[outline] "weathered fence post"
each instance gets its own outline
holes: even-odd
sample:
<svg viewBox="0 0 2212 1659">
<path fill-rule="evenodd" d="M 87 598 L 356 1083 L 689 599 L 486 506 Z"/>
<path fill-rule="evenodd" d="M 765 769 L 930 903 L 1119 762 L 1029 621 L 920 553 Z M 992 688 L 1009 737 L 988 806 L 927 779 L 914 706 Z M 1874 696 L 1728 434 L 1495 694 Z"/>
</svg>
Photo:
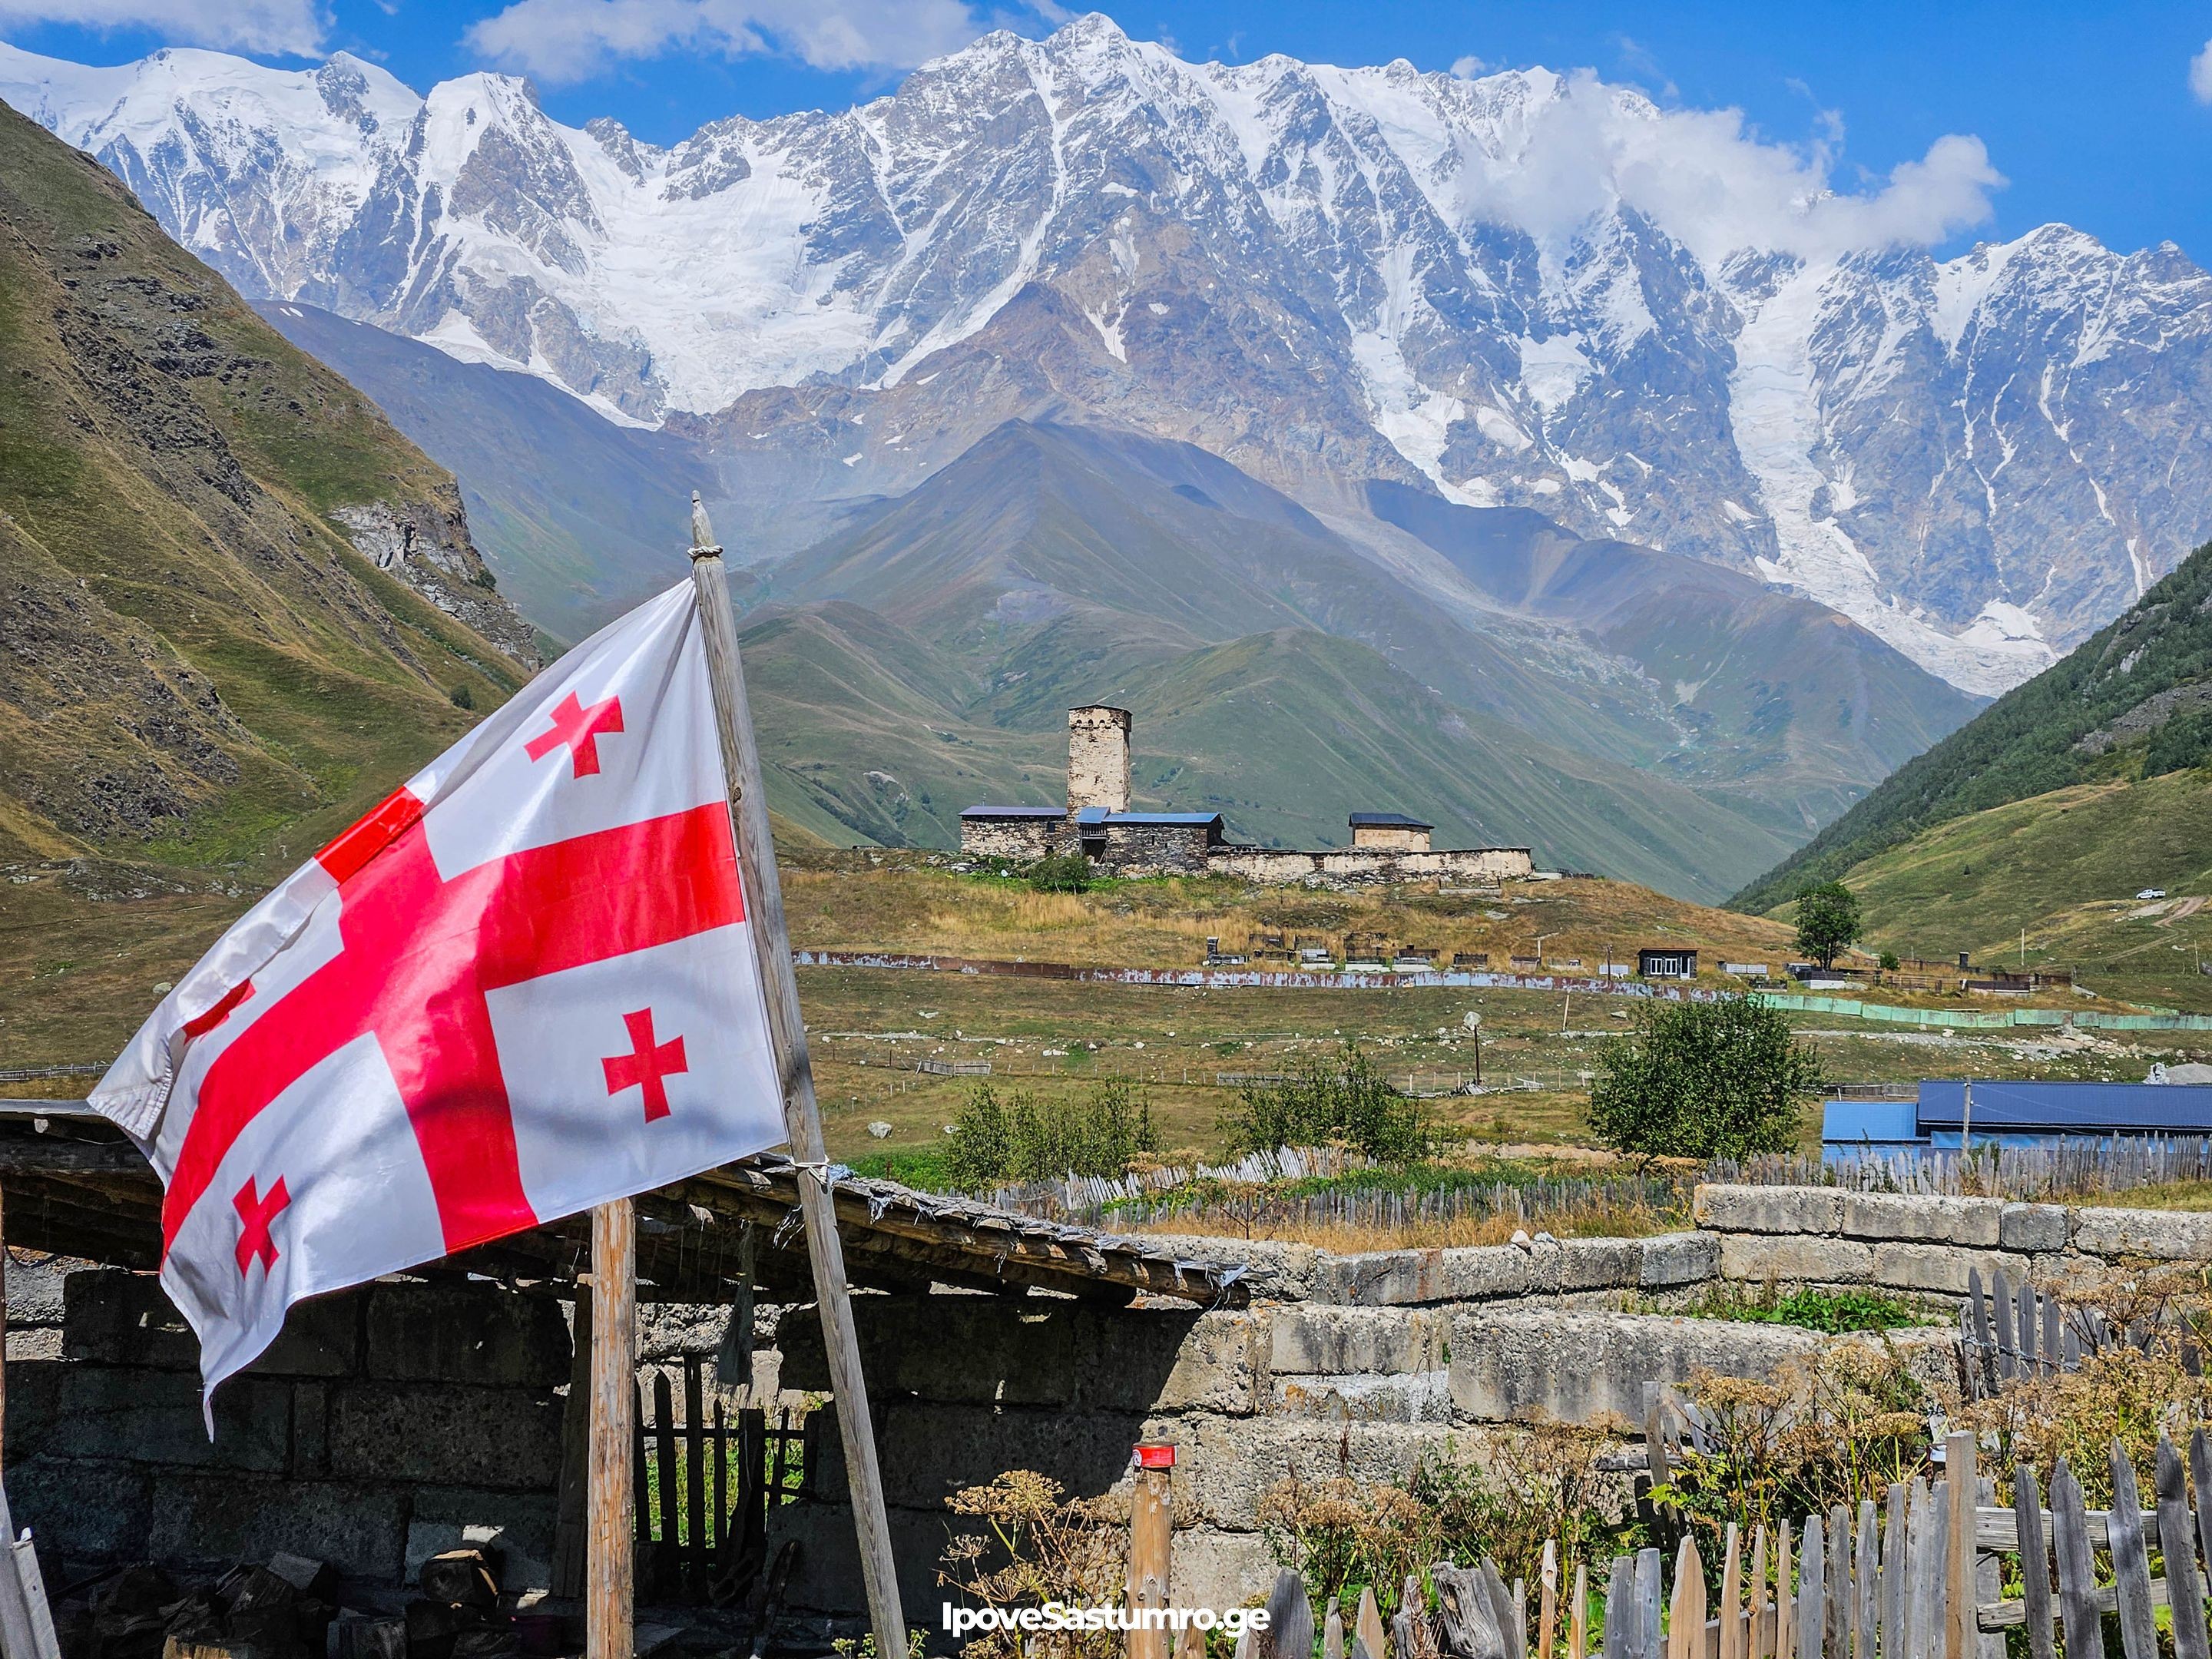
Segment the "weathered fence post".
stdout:
<svg viewBox="0 0 2212 1659">
<path fill-rule="evenodd" d="M 1948 1434 L 1945 1445 L 1945 1485 L 1948 1498 L 1946 1595 L 1948 1604 L 1943 1629 L 1942 1659 L 1977 1659 L 1978 1632 L 1974 1614 L 1974 1523 L 1978 1497 L 1975 1436 L 1968 1431 Z"/>
<path fill-rule="evenodd" d="M 1174 1446 L 1163 1443 L 1143 1443 L 1134 1449 L 1136 1473 L 1133 1495 L 1127 1603 L 1133 1614 L 1167 1607 L 1171 1544 L 1171 1488 Z M 1130 1659 L 1167 1659 L 1170 1644 L 1168 1631 L 1163 1626 L 1152 1629 L 1131 1628 L 1126 1647 Z"/>
</svg>

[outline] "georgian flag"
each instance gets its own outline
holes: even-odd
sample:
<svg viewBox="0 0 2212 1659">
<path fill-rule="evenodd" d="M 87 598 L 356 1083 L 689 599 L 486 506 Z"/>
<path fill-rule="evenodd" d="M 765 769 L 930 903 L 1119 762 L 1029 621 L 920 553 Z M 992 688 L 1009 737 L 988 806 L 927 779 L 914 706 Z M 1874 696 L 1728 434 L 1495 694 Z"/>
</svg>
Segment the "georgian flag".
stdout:
<svg viewBox="0 0 2212 1659">
<path fill-rule="evenodd" d="M 206 1390 L 252 1362 L 276 1336 L 289 1305 L 691 1175 L 784 1140 L 780 1098 L 739 874 L 701 629 L 687 580 L 580 645 L 270 892 L 222 937 L 171 991 L 91 1095 L 91 1103 L 137 1140 L 164 1182 L 162 1283 L 199 1337 Z"/>
</svg>

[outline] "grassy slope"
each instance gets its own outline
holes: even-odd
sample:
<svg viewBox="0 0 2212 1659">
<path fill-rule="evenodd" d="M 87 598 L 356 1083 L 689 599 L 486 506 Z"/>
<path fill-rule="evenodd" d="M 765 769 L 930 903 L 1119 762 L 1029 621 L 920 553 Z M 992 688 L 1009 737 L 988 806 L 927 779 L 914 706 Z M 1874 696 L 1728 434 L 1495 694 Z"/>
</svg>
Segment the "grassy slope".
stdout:
<svg viewBox="0 0 2212 1659">
<path fill-rule="evenodd" d="M 981 799 L 1043 803 L 1061 798 L 1066 707 L 1106 698 L 1136 710 L 1136 794 L 1148 806 L 1220 805 L 1238 836 L 1283 846 L 1341 843 L 1350 810 L 1402 809 L 1436 819 L 1442 844 L 1528 844 L 1542 861 L 1595 869 L 1710 899 L 1788 846 L 1787 834 L 1643 768 L 1662 747 L 1629 713 L 1601 708 L 1390 584 L 1311 515 L 1201 451 L 1085 429 L 1006 426 L 920 489 L 774 572 L 769 608 L 748 618 L 746 645 L 778 805 L 794 818 L 890 844 L 954 845 L 960 809 Z"/>
<path fill-rule="evenodd" d="M 1861 896 L 1871 945 L 1942 958 L 1971 950 L 1976 960 L 2018 963 L 2026 930 L 2025 961 L 2079 966 L 2085 983 L 2104 994 L 2199 1010 L 2212 1009 L 2212 981 L 2194 971 L 2200 954 L 2212 956 L 2212 771 L 2189 769 L 2136 783 L 2118 781 L 2075 786 L 1950 820 L 1856 866 L 1845 879 Z M 2153 886 L 2167 890 L 2169 900 L 2148 906 L 2132 895 Z"/>
<path fill-rule="evenodd" d="M 172 242 L 103 169 L 11 112 L 0 110 L 0 850 L 9 878 L 0 890 L 0 1057 L 24 1051 L 100 1058 L 167 977 L 271 874 L 300 858 L 472 722 L 450 695 L 464 687 L 479 711 L 495 706 L 526 678 L 526 668 L 358 555 L 325 514 L 348 507 L 390 502 L 422 523 L 459 510 L 451 477 L 398 435 L 361 395 L 266 328 L 222 281 Z M 47 992 L 100 963 L 85 1000 Z M 78 1033 L 70 1019 L 90 1012 L 99 1026 Z"/>
<path fill-rule="evenodd" d="M 2212 677 L 2212 546 L 2200 549 L 2145 593 L 2134 607 L 2045 672 L 2007 694 L 1960 730 L 1900 769 L 1814 839 L 1736 895 L 1732 902 L 1747 910 L 1769 910 L 1807 884 L 1840 877 L 1857 865 L 1950 820 L 2081 782 L 2115 775 L 2140 763 L 2141 750 L 2124 748 L 2100 757 L 2075 748 L 2078 742 L 2161 690 Z"/>
</svg>

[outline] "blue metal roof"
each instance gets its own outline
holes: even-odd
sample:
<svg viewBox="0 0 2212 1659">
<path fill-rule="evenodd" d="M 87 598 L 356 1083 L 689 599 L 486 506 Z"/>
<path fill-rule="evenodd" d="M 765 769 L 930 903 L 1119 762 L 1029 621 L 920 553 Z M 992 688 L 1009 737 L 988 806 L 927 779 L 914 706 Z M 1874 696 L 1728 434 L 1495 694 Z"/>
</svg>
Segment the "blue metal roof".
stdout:
<svg viewBox="0 0 2212 1659">
<path fill-rule="evenodd" d="M 1433 830 L 1434 824 L 1398 812 L 1355 811 L 1350 815 L 1349 823 L 1352 827 L 1388 827 Z"/>
<path fill-rule="evenodd" d="M 1109 823 L 1143 824 L 1199 827 L 1220 823 L 1221 815 L 1218 813 L 1139 812 L 1113 812 L 1106 816 L 1105 822 Z"/>
<path fill-rule="evenodd" d="M 1911 1143 L 1919 1139 L 1916 1107 L 1910 1100 L 1832 1100 L 1824 1103 L 1822 1139 L 1826 1145 L 1872 1143 L 1875 1145 Z"/>
<path fill-rule="evenodd" d="M 1021 818 L 1060 818 L 1065 817 L 1065 809 L 1060 807 L 1030 805 L 997 805 L 979 804 L 963 809 L 960 817 Z"/>
<path fill-rule="evenodd" d="M 1094 805 L 1080 809 L 1077 815 L 1079 823 L 1084 825 L 1095 825 L 1103 824 L 1109 816 L 1109 809 Z"/>
<path fill-rule="evenodd" d="M 2032 1131 L 2062 1133 L 2212 1133 L 2212 1085 L 1978 1080 L 1973 1083 L 1972 1129 L 1993 1133 Z M 1966 1087 L 1960 1080 L 1923 1080 L 1919 1088 L 1917 1117 L 1919 1133 L 1962 1128 Z"/>
</svg>

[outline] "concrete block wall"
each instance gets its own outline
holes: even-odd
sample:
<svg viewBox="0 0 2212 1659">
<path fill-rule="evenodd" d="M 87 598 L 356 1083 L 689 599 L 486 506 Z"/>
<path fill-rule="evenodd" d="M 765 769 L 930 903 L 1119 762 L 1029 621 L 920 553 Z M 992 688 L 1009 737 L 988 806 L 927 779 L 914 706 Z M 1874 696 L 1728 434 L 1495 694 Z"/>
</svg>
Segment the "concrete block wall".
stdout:
<svg viewBox="0 0 2212 1659">
<path fill-rule="evenodd" d="M 2012 1281 L 2051 1279 L 2112 1265 L 2125 1258 L 2212 1261 L 2212 1215 L 2025 1203 L 1991 1199 L 1850 1192 L 1839 1188 L 1710 1185 L 1697 1190 L 1694 1215 L 1700 1231 L 1716 1239 L 1720 1276 L 1729 1280 L 1873 1286 L 1896 1292 L 1948 1297 L 1964 1296 L 1971 1272 L 1978 1271 L 1986 1285 L 2000 1270 Z"/>
<path fill-rule="evenodd" d="M 5 1419 L 9 1496 L 17 1523 L 33 1528 L 44 1552 L 64 1563 L 151 1559 L 185 1571 L 223 1567 L 282 1550 L 326 1559 L 348 1575 L 397 1584 L 430 1554 L 466 1541 L 494 1543 L 507 1552 L 510 1587 L 543 1584 L 548 1577 L 559 1468 L 562 1403 L 553 1390 L 568 1381 L 571 1345 L 562 1306 L 477 1283 L 384 1282 L 300 1305 L 262 1361 L 216 1391 L 213 1440 L 203 1425 L 196 1340 L 150 1274 L 95 1267 L 52 1275 L 60 1305 L 54 1323 L 27 1328 L 50 1352 L 23 1358 L 11 1330 Z M 11 1326 L 18 1293 L 52 1300 L 42 1278 L 10 1266 Z"/>
</svg>

